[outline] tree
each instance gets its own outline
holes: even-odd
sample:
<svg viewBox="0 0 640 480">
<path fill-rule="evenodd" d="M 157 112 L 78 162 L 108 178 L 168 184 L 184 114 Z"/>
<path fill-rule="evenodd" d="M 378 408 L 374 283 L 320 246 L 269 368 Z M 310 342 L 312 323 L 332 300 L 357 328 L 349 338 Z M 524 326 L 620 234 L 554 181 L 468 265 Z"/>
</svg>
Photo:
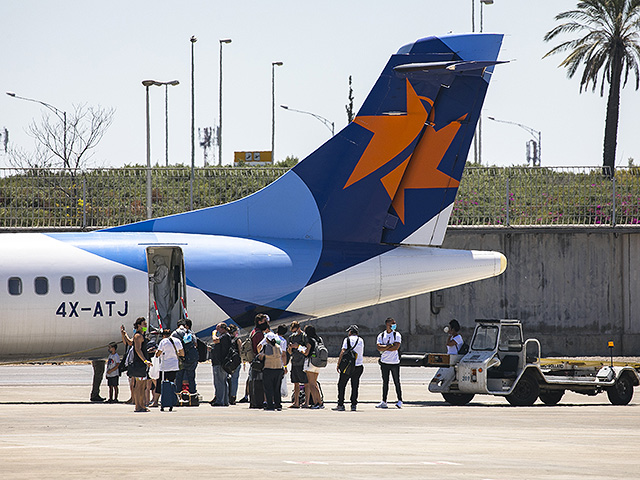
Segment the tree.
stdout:
<svg viewBox="0 0 640 480">
<path fill-rule="evenodd" d="M 34 138 L 36 149 L 33 153 L 19 148 L 11 148 L 8 153 L 9 162 L 13 167 L 28 168 L 62 168 L 68 171 L 73 175 L 79 170 L 87 166 L 95 148 L 105 134 L 113 119 L 114 110 L 101 107 L 88 107 L 83 104 L 74 106 L 73 113 L 62 115 L 58 111 L 53 119 L 50 114 L 44 113 L 39 122 L 33 121 L 28 129 L 28 134 Z"/>
<path fill-rule="evenodd" d="M 349 83 L 348 104 L 345 106 L 348 120 L 348 123 L 351 123 L 355 117 L 354 110 L 353 100 L 354 100 L 353 94 L 352 83 L 352 77 L 350 74 L 349 79 Z"/>
<path fill-rule="evenodd" d="M 576 9 L 560 13 L 554 18 L 558 21 L 569 20 L 555 27 L 544 36 L 544 41 L 550 41 L 560 34 L 577 32 L 584 33 L 583 37 L 562 43 L 548 52 L 545 57 L 562 52 L 568 52 L 567 56 L 559 65 L 567 68 L 567 76 L 571 79 L 581 66 L 585 66 L 580 81 L 580 93 L 591 85 L 594 92 L 601 72 L 600 95 L 604 95 L 605 82 L 609 84 L 604 136 L 603 165 L 610 176 L 614 174 L 621 87 L 625 86 L 631 72 L 636 76 L 635 88 L 640 87 L 640 46 L 638 42 L 640 27 L 640 0 L 584 0 L 579 2 Z"/>
</svg>

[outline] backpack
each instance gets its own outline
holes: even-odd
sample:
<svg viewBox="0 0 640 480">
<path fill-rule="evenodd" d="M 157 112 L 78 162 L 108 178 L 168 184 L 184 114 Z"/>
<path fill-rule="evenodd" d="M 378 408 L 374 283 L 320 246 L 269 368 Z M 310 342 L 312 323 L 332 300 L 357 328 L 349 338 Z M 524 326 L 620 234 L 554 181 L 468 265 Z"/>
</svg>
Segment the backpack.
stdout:
<svg viewBox="0 0 640 480">
<path fill-rule="evenodd" d="M 252 338 L 250 336 L 242 342 L 240 352 L 239 352 L 241 360 L 244 362 L 251 363 L 255 357 L 255 354 L 253 350 L 252 342 Z"/>
<path fill-rule="evenodd" d="M 466 355 L 469 351 L 469 345 L 465 342 L 463 342 L 463 343 L 458 350 L 458 354 L 461 355 Z"/>
<path fill-rule="evenodd" d="M 328 362 L 328 351 L 320 337 L 317 338 L 314 348 L 310 358 L 310 363 L 314 366 L 320 368 L 325 368 Z"/>
<path fill-rule="evenodd" d="M 222 365 L 224 370 L 229 374 L 232 374 L 241 363 L 241 357 L 236 348 L 235 349 L 232 345 L 229 349 L 228 353 L 224 360 Z"/>
<path fill-rule="evenodd" d="M 353 371 L 355 367 L 356 358 L 356 354 L 353 349 L 357 345 L 358 341 L 356 339 L 356 345 L 352 346 L 350 341 L 350 337 L 347 337 L 347 349 L 343 352 L 342 357 L 340 363 L 338 367 L 341 374 L 350 375 Z"/>
<path fill-rule="evenodd" d="M 119 374 L 126 372 L 133 361 L 133 354 L 134 350 L 133 346 L 130 346 L 125 354 L 121 360 L 121 361 L 118 367 Z"/>
</svg>

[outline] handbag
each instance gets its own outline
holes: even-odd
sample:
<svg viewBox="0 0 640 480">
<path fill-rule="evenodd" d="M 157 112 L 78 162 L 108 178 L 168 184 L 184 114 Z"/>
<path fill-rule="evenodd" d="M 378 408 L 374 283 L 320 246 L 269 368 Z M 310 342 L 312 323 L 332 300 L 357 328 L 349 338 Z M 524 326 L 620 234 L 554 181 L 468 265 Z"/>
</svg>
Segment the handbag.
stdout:
<svg viewBox="0 0 640 480">
<path fill-rule="evenodd" d="M 263 355 L 257 355 L 251 363 L 251 368 L 253 371 L 262 372 L 264 368 L 265 362 L 265 356 Z"/>
<path fill-rule="evenodd" d="M 222 367 L 228 374 L 232 374 L 241 363 L 241 359 L 240 355 L 234 347 L 230 347 L 227 355 L 223 363 Z"/>
<path fill-rule="evenodd" d="M 355 367 L 356 355 L 351 344 L 349 337 L 347 337 L 347 348 L 344 352 L 338 366 L 339 371 L 341 374 L 350 375 L 353 371 Z"/>
<path fill-rule="evenodd" d="M 178 359 L 178 362 L 179 370 L 183 370 L 184 363 L 185 361 L 185 357 L 179 355 L 176 347 L 174 343 L 173 339 L 169 338 L 169 340 L 174 349 L 175 352 Z"/>
</svg>

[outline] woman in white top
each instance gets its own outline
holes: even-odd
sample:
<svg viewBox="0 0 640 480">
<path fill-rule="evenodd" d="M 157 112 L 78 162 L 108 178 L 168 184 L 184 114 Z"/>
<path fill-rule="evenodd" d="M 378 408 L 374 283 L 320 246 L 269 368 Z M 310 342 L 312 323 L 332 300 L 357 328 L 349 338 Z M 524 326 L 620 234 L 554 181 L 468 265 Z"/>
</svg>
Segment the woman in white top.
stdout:
<svg viewBox="0 0 640 480">
<path fill-rule="evenodd" d="M 446 345 L 448 354 L 458 354 L 460 348 L 464 343 L 462 338 L 459 332 L 461 328 L 459 322 L 454 319 L 449 322 L 448 338 Z"/>
<path fill-rule="evenodd" d="M 176 378 L 177 373 L 179 369 L 179 357 L 184 357 L 184 352 L 182 344 L 179 339 L 171 337 L 171 329 L 163 329 L 162 334 L 163 338 L 157 348 L 156 357 L 160 357 L 160 366 L 161 378 L 156 389 L 157 393 L 160 394 L 160 386 L 161 381 L 166 380 L 173 382 Z"/>
</svg>

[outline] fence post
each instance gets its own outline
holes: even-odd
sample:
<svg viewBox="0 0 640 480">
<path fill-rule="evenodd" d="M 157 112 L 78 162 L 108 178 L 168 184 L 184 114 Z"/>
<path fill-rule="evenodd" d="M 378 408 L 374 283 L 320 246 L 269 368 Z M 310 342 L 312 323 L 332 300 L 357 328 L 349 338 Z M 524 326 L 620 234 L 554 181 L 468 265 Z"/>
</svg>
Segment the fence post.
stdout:
<svg viewBox="0 0 640 480">
<path fill-rule="evenodd" d="M 511 177 L 507 176 L 506 183 L 506 226 L 510 226 L 509 209 L 509 202 L 510 182 L 510 178 Z"/>
<path fill-rule="evenodd" d="M 615 175 L 612 179 L 612 215 L 611 224 L 614 228 L 616 225 L 616 180 Z"/>
<path fill-rule="evenodd" d="M 83 187 L 82 199 L 83 201 L 83 211 L 82 224 L 82 228 L 85 229 L 87 228 L 86 209 L 87 200 L 86 195 L 87 197 L 86 178 L 86 173 L 84 172 L 82 173 Z"/>
</svg>

